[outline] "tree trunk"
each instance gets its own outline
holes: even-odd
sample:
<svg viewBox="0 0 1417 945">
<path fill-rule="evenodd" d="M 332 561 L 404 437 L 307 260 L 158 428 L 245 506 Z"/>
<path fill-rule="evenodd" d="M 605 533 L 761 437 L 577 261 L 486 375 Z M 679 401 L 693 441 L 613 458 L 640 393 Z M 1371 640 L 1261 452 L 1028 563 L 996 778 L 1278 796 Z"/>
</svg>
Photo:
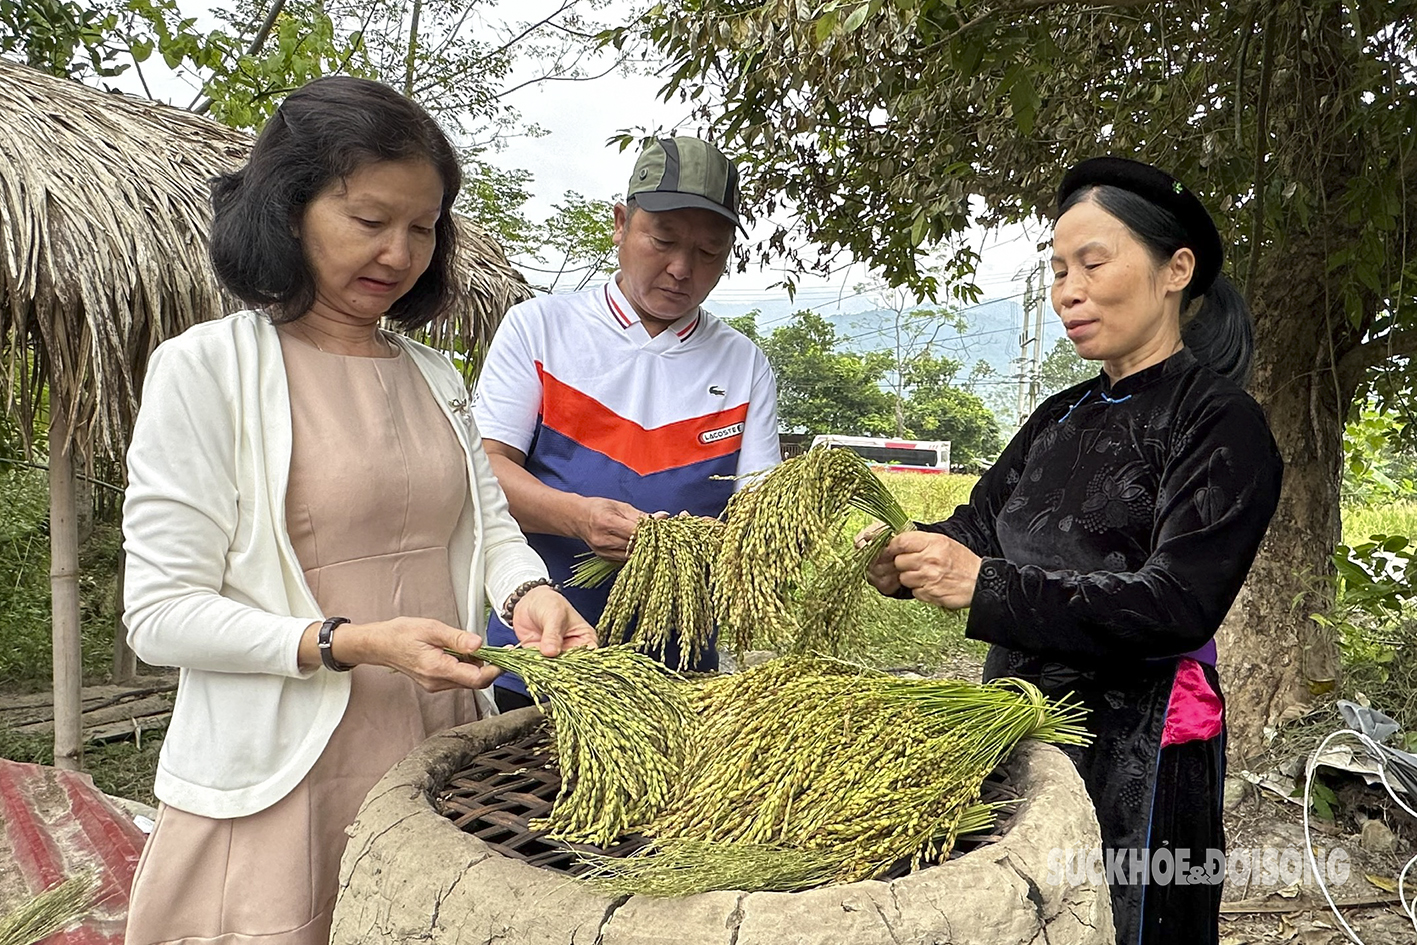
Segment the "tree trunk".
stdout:
<svg viewBox="0 0 1417 945">
<path fill-rule="evenodd" d="M 49 465 L 54 733 L 54 762 L 56 767 L 74 770 L 82 769 L 82 663 L 78 587 L 78 554 L 75 481 L 72 447 L 65 406 L 51 389 L 50 402 Z"/>
<path fill-rule="evenodd" d="M 124 619 L 124 579 L 126 567 L 126 552 L 120 549 L 115 587 L 115 615 L 114 632 L 113 679 L 114 683 L 123 683 L 133 680 L 137 675 L 137 659 L 135 653 L 127 643 Z"/>
<path fill-rule="evenodd" d="M 1330 556 L 1340 536 L 1339 505 L 1343 426 L 1352 391 L 1339 391 L 1333 370 L 1332 325 L 1342 324 L 1342 314 L 1324 292 L 1322 252 L 1306 245 L 1271 259 L 1249 288 L 1256 326 L 1256 357 L 1252 389 L 1266 413 L 1286 467 L 1279 506 L 1245 586 L 1218 635 L 1220 670 L 1225 683 L 1232 760 L 1241 764 L 1264 749 L 1265 729 L 1302 715 L 1314 695 L 1333 689 L 1339 669 L 1336 641 L 1308 615 L 1327 609 L 1332 600 Z M 1321 274 L 1305 280 L 1297 273 Z"/>
</svg>

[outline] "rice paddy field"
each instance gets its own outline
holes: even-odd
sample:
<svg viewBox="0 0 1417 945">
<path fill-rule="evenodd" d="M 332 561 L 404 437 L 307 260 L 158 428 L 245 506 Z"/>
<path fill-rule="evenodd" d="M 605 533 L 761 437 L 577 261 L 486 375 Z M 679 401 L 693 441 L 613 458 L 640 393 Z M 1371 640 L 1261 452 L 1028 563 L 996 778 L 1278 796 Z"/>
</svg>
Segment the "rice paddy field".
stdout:
<svg viewBox="0 0 1417 945">
<path fill-rule="evenodd" d="M 1343 511 L 1342 531 L 1345 544 L 1351 545 L 1366 540 L 1376 534 L 1391 536 L 1396 535 L 1417 538 L 1417 501 L 1398 501 L 1370 507 L 1346 507 Z"/>
<path fill-rule="evenodd" d="M 882 669 L 908 669 L 928 675 L 939 673 L 951 667 L 981 661 L 986 648 L 982 644 L 964 639 L 965 622 L 963 615 L 921 605 L 914 601 L 884 599 L 870 591 L 863 613 L 863 651 L 859 654 L 862 661 Z M 912 520 L 931 523 L 947 518 L 958 505 L 966 501 L 977 479 L 973 475 L 935 474 L 885 471 L 878 473 Z M 847 526 L 854 531 L 867 523 L 864 516 L 856 516 Z"/>
</svg>

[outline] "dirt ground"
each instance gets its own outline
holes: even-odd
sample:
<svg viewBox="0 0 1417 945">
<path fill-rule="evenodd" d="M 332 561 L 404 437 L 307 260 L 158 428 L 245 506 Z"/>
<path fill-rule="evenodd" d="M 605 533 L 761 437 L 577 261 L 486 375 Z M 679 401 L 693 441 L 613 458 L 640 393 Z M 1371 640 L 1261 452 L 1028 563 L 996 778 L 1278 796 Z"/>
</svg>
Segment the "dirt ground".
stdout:
<svg viewBox="0 0 1417 945">
<path fill-rule="evenodd" d="M 1221 945 L 1332 945 L 1350 941 L 1308 870 L 1295 884 L 1292 863 L 1305 849 L 1301 806 L 1232 777 L 1228 787 L 1226 819 L 1227 848 L 1233 858 L 1241 850 L 1295 851 L 1288 869 L 1237 870 L 1249 876 L 1226 884 L 1221 929 Z M 1330 894 L 1337 903 L 1362 903 L 1366 905 L 1341 908 L 1339 913 L 1366 945 L 1393 945 L 1417 942 L 1417 931 L 1396 902 L 1395 883 L 1404 865 L 1417 851 L 1417 822 L 1392 803 L 1380 786 L 1371 789 L 1355 778 L 1345 779 L 1338 791 L 1339 801 L 1333 822 L 1309 818 L 1316 861 L 1326 870 Z M 1417 870 L 1408 873 L 1409 898 L 1417 891 Z M 1378 820 L 1365 839 L 1360 820 Z M 1343 883 L 1333 881 L 1347 873 Z"/>
</svg>

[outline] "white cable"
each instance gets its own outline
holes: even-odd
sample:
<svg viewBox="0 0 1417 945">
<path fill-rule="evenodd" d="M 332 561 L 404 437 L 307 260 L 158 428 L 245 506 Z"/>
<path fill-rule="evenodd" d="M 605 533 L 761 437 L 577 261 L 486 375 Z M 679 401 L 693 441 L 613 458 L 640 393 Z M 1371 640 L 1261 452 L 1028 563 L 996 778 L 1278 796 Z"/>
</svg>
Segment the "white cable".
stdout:
<svg viewBox="0 0 1417 945">
<path fill-rule="evenodd" d="M 1417 818 L 1417 812 L 1398 797 L 1386 775 L 1387 759 L 1380 746 L 1364 733 L 1349 729 L 1343 729 L 1330 734 L 1320 744 L 1306 765 L 1306 778 L 1303 799 L 1303 826 L 1306 854 L 1310 868 L 1330 908 L 1350 940 L 1358 945 L 1366 945 L 1345 920 L 1333 899 L 1316 861 L 1309 820 L 1310 797 L 1315 771 L 1328 744 L 1336 738 L 1343 736 L 1352 736 L 1358 740 L 1377 764 L 1380 780 L 1394 802 L 1412 817 Z M 1405 865 L 1398 878 L 1398 892 L 1402 910 L 1417 931 L 1417 896 L 1410 905 L 1406 898 L 1404 886 L 1407 873 L 1417 862 L 1417 856 L 1413 856 Z"/>
<path fill-rule="evenodd" d="M 1405 865 L 1398 879 L 1398 891 L 1403 910 L 1413 922 L 1415 932 L 1417 930 L 1417 897 L 1410 906 L 1405 895 L 1404 886 L 1407 873 L 1417 862 L 1417 856 L 1413 856 Z"/>
</svg>

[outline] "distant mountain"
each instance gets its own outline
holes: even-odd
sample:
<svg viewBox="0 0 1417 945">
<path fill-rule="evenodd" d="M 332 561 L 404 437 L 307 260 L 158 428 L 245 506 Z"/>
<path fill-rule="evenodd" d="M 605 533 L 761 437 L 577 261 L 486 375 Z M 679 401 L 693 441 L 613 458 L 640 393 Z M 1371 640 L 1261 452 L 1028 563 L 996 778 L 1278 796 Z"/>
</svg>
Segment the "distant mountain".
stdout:
<svg viewBox="0 0 1417 945">
<path fill-rule="evenodd" d="M 961 382 L 970 377 L 978 362 L 985 362 L 993 373 L 975 383 L 974 390 L 997 415 L 1003 428 L 1011 429 L 1016 417 L 1021 334 L 1023 330 L 1024 310 L 1015 298 L 987 301 L 963 310 L 968 326 L 963 334 L 944 327 L 935 340 L 939 351 L 962 362 Z M 811 307 L 834 326 L 846 349 L 861 352 L 890 349 L 894 344 L 894 311 L 885 310 L 851 310 L 850 303 L 863 304 L 861 298 L 839 303 L 836 298 L 816 296 L 794 300 L 776 299 L 747 302 L 719 302 L 712 299 L 706 306 L 720 317 L 736 317 L 758 309 L 757 327 L 765 334 L 788 322 L 796 311 Z M 1045 355 L 1064 331 L 1051 311 L 1045 313 L 1041 354 Z"/>
</svg>

